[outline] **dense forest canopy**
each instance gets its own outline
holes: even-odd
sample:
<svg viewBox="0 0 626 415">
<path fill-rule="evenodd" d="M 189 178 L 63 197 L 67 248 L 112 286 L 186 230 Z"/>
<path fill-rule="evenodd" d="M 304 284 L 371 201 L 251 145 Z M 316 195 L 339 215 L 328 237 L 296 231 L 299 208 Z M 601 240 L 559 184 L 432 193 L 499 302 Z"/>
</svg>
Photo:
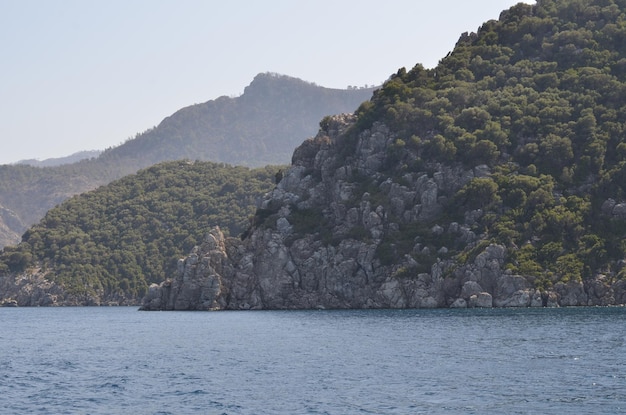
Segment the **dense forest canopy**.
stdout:
<svg viewBox="0 0 626 415">
<path fill-rule="evenodd" d="M 477 33 L 463 34 L 452 52 L 434 69 L 428 71 L 419 64 L 409 71 L 400 68 L 358 111 L 358 129 L 367 129 L 375 122 L 384 122 L 399 134 L 394 147 L 389 149 L 393 162 L 389 166 L 398 177 L 407 172 L 420 170 L 433 163 L 459 164 L 468 167 L 484 164 L 492 169 L 491 177 L 475 179 L 459 192 L 449 206 L 449 215 L 453 219 L 469 209 L 480 210 L 481 215 L 474 227 L 489 241 L 509 246 L 508 265 L 514 272 L 537 277 L 536 283 L 549 285 L 558 280 L 590 278 L 595 273 L 617 269 L 626 254 L 626 225 L 623 219 L 610 214 L 609 207 L 625 200 L 626 192 L 626 0 L 539 0 L 536 5 L 519 4 L 502 13 L 499 20 L 486 22 Z"/>
<path fill-rule="evenodd" d="M 131 175 L 95 190 L 72 198 L 47 213 L 40 223 L 32 227 L 24 234 L 22 243 L 15 247 L 6 247 L 1 255 L 0 271 L 21 271 L 28 267 L 38 265 L 51 271 L 51 279 L 64 285 L 71 293 L 125 298 L 141 298 L 150 283 L 159 282 L 176 270 L 176 260 L 200 242 L 210 228 L 219 224 L 225 233 L 237 236 L 249 226 L 249 217 L 253 215 L 257 200 L 274 186 L 274 176 L 280 167 L 252 169 L 208 162 L 179 161 L 163 163 Z"/>
</svg>

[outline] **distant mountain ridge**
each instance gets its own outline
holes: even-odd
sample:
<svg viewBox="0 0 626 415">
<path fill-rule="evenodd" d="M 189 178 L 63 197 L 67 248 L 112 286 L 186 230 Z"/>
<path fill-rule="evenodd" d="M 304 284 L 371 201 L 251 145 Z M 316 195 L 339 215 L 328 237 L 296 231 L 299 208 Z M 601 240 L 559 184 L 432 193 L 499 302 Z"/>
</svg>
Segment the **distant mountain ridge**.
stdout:
<svg viewBox="0 0 626 415">
<path fill-rule="evenodd" d="M 151 129 L 118 147 L 108 150 L 102 155 L 103 159 L 124 157 L 128 154 L 141 154 L 144 160 L 149 160 L 149 165 L 168 160 L 195 159 L 255 167 L 271 164 L 284 164 L 289 162 L 294 149 L 304 139 L 317 134 L 319 121 L 323 116 L 355 111 L 359 104 L 371 98 L 374 88 L 352 89 L 334 89 L 326 88 L 291 77 L 270 73 L 258 74 L 240 97 L 231 98 L 223 96 L 205 103 L 188 106 L 167 117 L 155 128 Z"/>
<path fill-rule="evenodd" d="M 99 150 L 88 150 L 86 151 L 80 151 L 67 156 L 55 158 L 48 158 L 43 160 L 33 159 L 27 159 L 21 160 L 15 163 L 19 165 L 28 165 L 36 167 L 53 167 L 62 165 L 75 163 L 80 161 L 97 157 L 103 152 Z"/>
<path fill-rule="evenodd" d="M 33 167 L 33 163 L 0 166 L 0 206 L 18 217 L 6 224 L 0 216 L 0 247 L 18 243 L 22 234 L 31 225 L 39 221 L 48 210 L 73 195 L 87 191 L 160 162 L 185 159 L 218 162 L 255 167 L 270 164 L 287 164 L 295 147 L 305 139 L 316 134 L 320 119 L 327 115 L 353 111 L 364 101 L 371 97 L 373 89 L 334 89 L 326 88 L 292 77 L 270 73 L 258 74 L 240 97 L 229 98 L 225 96 L 181 109 L 163 120 L 158 126 L 136 136 L 117 147 L 107 149 L 98 157 L 52 167 Z"/>
</svg>

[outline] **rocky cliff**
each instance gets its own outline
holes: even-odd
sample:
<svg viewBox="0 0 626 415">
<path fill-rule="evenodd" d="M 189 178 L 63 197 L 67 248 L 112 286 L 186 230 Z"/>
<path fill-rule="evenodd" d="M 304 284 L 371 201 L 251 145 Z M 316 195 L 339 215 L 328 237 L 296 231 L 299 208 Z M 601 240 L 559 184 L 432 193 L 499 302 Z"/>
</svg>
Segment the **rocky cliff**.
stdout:
<svg viewBox="0 0 626 415">
<path fill-rule="evenodd" d="M 75 294 L 71 291 L 53 281 L 49 276 L 49 272 L 39 269 L 30 269 L 24 273 L 0 275 L 0 292 L 3 296 L 0 300 L 0 306 L 5 307 L 29 307 L 52 306 L 70 306 L 135 305 L 136 301 L 122 296 L 112 299 L 108 302 L 103 301 L 100 297 L 81 294 Z"/>
<path fill-rule="evenodd" d="M 446 209 L 459 189 L 473 179 L 491 175 L 490 169 L 484 165 L 469 169 L 453 164 L 426 163 L 422 171 L 398 175 L 397 138 L 384 124 L 376 123 L 369 129 L 357 134 L 351 129 L 356 119 L 349 114 L 325 119 L 317 136 L 304 142 L 294 153 L 291 167 L 273 191 L 267 194 L 257 212 L 250 229 L 241 239 L 226 238 L 217 227 L 208 234 L 204 243 L 179 262 L 177 275 L 159 285 L 152 285 L 142 307 L 147 310 L 291 309 L 316 308 L 391 308 L 572 306 L 626 304 L 626 284 L 600 275 L 582 282 L 560 282 L 549 288 L 537 287 L 533 276 L 517 275 L 505 268 L 506 248 L 489 242 L 485 235 L 476 235 L 473 224 L 483 214 L 480 209 L 466 210 L 462 222 L 447 219 Z"/>
</svg>

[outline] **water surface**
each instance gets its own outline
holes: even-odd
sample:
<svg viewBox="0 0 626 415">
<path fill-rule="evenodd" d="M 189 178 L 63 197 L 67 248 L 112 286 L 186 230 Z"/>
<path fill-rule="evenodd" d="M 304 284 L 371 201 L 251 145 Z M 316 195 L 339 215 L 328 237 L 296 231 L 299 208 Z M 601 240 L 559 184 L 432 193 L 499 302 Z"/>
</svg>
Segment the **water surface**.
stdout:
<svg viewBox="0 0 626 415">
<path fill-rule="evenodd" d="M 139 312 L 134 308 L 0 308 L 0 413 L 117 414 L 524 414 L 626 414 L 626 308 L 440 310 L 277 311 L 215 312 Z"/>
</svg>

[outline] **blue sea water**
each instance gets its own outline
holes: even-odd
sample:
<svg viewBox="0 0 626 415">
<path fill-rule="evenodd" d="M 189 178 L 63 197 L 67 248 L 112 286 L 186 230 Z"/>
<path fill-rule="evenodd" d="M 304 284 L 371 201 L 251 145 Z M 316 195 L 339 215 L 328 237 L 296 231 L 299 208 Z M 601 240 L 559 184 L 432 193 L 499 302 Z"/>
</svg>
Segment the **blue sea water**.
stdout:
<svg viewBox="0 0 626 415">
<path fill-rule="evenodd" d="M 0 308 L 0 413 L 12 414 L 482 414 L 626 414 L 626 308 L 436 310 L 282 311 L 215 312 L 140 312 L 133 308 Z"/>
</svg>

